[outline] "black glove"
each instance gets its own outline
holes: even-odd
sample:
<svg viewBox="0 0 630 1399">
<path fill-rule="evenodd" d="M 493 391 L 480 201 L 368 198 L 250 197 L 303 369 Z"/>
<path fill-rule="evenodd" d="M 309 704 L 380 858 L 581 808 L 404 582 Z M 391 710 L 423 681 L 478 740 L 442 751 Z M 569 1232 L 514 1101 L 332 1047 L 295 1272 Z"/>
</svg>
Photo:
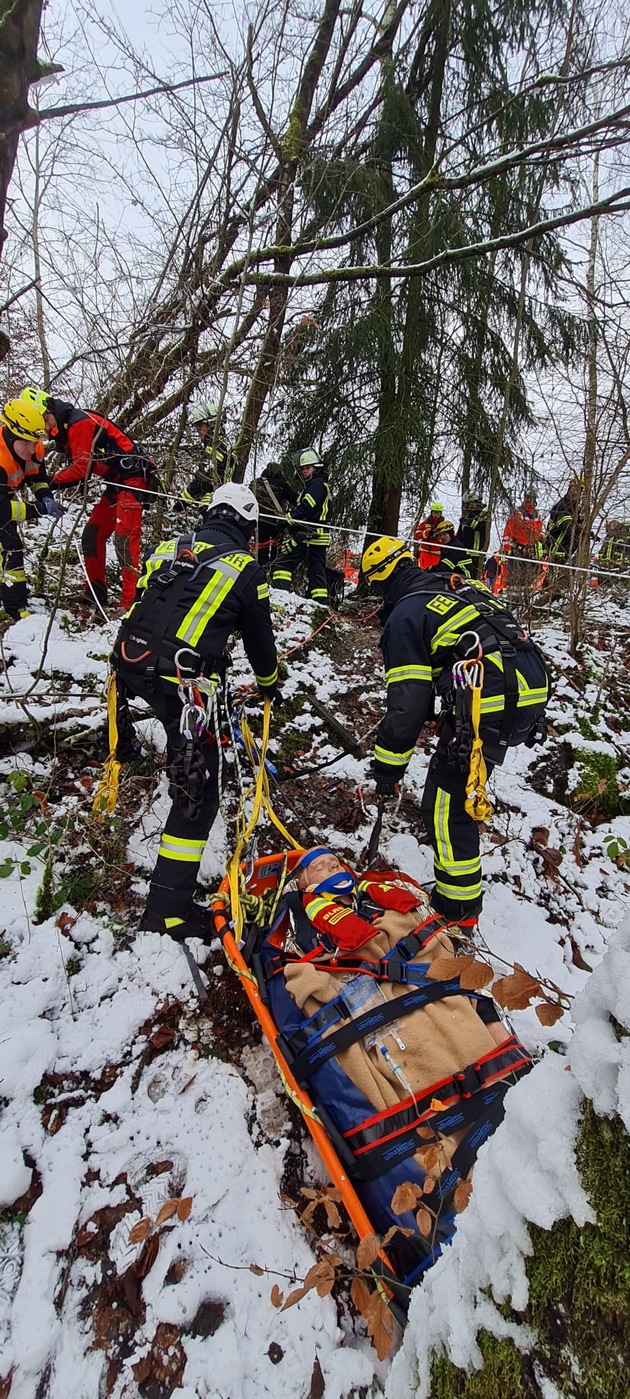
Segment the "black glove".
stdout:
<svg viewBox="0 0 630 1399">
<path fill-rule="evenodd" d="M 35 500 L 35 508 L 39 517 L 47 516 L 59 520 L 65 515 L 66 509 L 56 500 L 50 494 L 43 498 Z"/>
<path fill-rule="evenodd" d="M 28 523 L 40 518 L 42 513 L 34 501 L 28 501 L 26 504 L 26 508 L 25 519 Z"/>
<path fill-rule="evenodd" d="M 373 773 L 376 789 L 376 794 L 381 797 L 388 799 L 397 799 L 399 792 L 399 781 L 392 775 L 373 769 Z"/>
<path fill-rule="evenodd" d="M 259 694 L 262 700 L 269 698 L 273 707 L 278 707 L 282 705 L 283 701 L 282 691 L 277 684 L 273 688 L 264 690 L 259 690 Z"/>
</svg>

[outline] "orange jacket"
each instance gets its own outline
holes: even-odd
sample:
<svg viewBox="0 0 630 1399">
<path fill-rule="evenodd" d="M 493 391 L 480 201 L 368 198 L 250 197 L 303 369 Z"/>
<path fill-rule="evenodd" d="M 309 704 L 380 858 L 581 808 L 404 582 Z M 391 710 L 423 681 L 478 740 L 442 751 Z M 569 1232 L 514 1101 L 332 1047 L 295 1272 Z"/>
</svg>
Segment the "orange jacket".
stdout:
<svg viewBox="0 0 630 1399">
<path fill-rule="evenodd" d="M 504 530 L 503 539 L 503 550 L 507 552 L 522 550 L 526 549 L 538 554 L 543 531 L 543 522 L 538 516 L 526 514 L 521 508 L 517 508 L 509 517 Z"/>
<path fill-rule="evenodd" d="M 442 547 L 450 543 L 454 533 L 454 526 L 451 521 L 441 518 L 435 523 L 430 516 L 416 527 L 414 539 L 422 544 L 418 559 L 419 567 L 426 570 L 435 566 L 440 560 Z"/>
</svg>

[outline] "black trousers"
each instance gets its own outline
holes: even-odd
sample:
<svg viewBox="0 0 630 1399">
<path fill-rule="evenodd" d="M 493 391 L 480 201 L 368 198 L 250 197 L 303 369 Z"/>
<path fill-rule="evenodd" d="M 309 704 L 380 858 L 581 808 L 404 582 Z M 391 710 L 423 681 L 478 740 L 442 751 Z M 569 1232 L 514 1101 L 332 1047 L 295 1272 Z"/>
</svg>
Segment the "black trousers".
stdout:
<svg viewBox="0 0 630 1399">
<path fill-rule="evenodd" d="M 432 898 L 433 905 L 437 911 L 454 920 L 477 916 L 482 906 L 482 885 L 479 829 L 478 824 L 465 810 L 467 774 L 448 761 L 448 747 L 453 731 L 446 724 L 429 767 L 421 804 L 422 817 L 434 852 L 435 889 Z M 485 760 L 489 775 L 494 765 Z"/>
<path fill-rule="evenodd" d="M 208 836 L 219 810 L 219 764 L 223 762 L 216 740 L 203 742 L 205 774 L 200 811 L 191 819 L 174 800 L 162 833 L 156 864 L 151 877 L 146 908 L 164 918 L 185 918 L 192 905 L 200 865 Z M 185 741 L 180 732 L 181 705 L 176 686 L 157 679 L 155 689 L 148 690 L 121 666 L 121 676 L 130 692 L 146 699 L 166 731 L 167 743 L 167 761 L 169 773 L 174 759 L 185 746 Z"/>
<path fill-rule="evenodd" d="M 285 591 L 291 591 L 294 571 L 301 562 L 306 561 L 309 594 L 312 599 L 323 603 L 327 602 L 328 594 L 326 575 L 326 546 L 310 544 L 289 539 L 283 545 L 273 566 L 271 580 L 272 586 Z"/>
<path fill-rule="evenodd" d="M 9 520 L 0 530 L 0 602 L 4 611 L 16 620 L 27 608 L 28 599 L 22 540 L 17 523 Z"/>
</svg>

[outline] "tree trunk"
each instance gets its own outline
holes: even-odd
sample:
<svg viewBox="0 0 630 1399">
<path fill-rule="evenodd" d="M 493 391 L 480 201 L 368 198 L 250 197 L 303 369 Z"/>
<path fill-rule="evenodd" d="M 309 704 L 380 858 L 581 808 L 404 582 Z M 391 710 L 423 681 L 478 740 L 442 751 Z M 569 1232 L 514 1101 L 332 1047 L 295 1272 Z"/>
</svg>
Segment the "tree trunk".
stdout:
<svg viewBox="0 0 630 1399">
<path fill-rule="evenodd" d="M 599 219 L 597 215 L 591 219 L 591 233 L 586 278 L 586 294 L 588 341 L 586 427 L 583 465 L 582 520 L 577 550 L 577 567 L 586 571 L 570 575 L 570 655 L 577 656 L 582 640 L 589 581 L 588 568 L 590 557 L 590 542 L 593 519 L 593 485 L 597 432 L 598 378 L 598 333 L 596 303 L 596 272 L 598 249 Z M 593 163 L 593 202 L 599 198 L 599 152 L 595 152 Z"/>
<path fill-rule="evenodd" d="M 2 82 L 0 86 L 0 254 L 7 235 L 4 223 L 7 196 L 21 132 L 33 124 L 34 114 L 28 104 L 29 87 L 40 75 L 37 52 L 43 0 L 0 0 L 0 50 L 2 54 Z"/>
</svg>

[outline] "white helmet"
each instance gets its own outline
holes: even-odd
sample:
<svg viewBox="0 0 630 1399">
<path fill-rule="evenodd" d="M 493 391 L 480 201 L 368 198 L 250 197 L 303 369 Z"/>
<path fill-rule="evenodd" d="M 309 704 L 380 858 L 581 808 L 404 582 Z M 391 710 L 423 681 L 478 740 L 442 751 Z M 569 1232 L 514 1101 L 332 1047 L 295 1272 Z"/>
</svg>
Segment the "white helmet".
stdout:
<svg viewBox="0 0 630 1399">
<path fill-rule="evenodd" d="M 215 490 L 207 510 L 207 516 L 218 512 L 234 515 L 241 521 L 247 524 L 253 532 L 258 522 L 259 514 L 259 507 L 256 498 L 251 489 L 243 484 L 231 482 L 222 485 Z"/>
<path fill-rule="evenodd" d="M 323 465 L 322 460 L 317 450 L 310 448 L 301 451 L 299 455 L 299 462 L 298 464 L 300 469 L 310 466 L 318 467 Z"/>
<path fill-rule="evenodd" d="M 215 402 L 205 401 L 197 405 L 190 411 L 188 420 L 191 425 L 196 425 L 202 423 L 208 423 L 215 420 L 219 415 L 219 407 Z"/>
</svg>

